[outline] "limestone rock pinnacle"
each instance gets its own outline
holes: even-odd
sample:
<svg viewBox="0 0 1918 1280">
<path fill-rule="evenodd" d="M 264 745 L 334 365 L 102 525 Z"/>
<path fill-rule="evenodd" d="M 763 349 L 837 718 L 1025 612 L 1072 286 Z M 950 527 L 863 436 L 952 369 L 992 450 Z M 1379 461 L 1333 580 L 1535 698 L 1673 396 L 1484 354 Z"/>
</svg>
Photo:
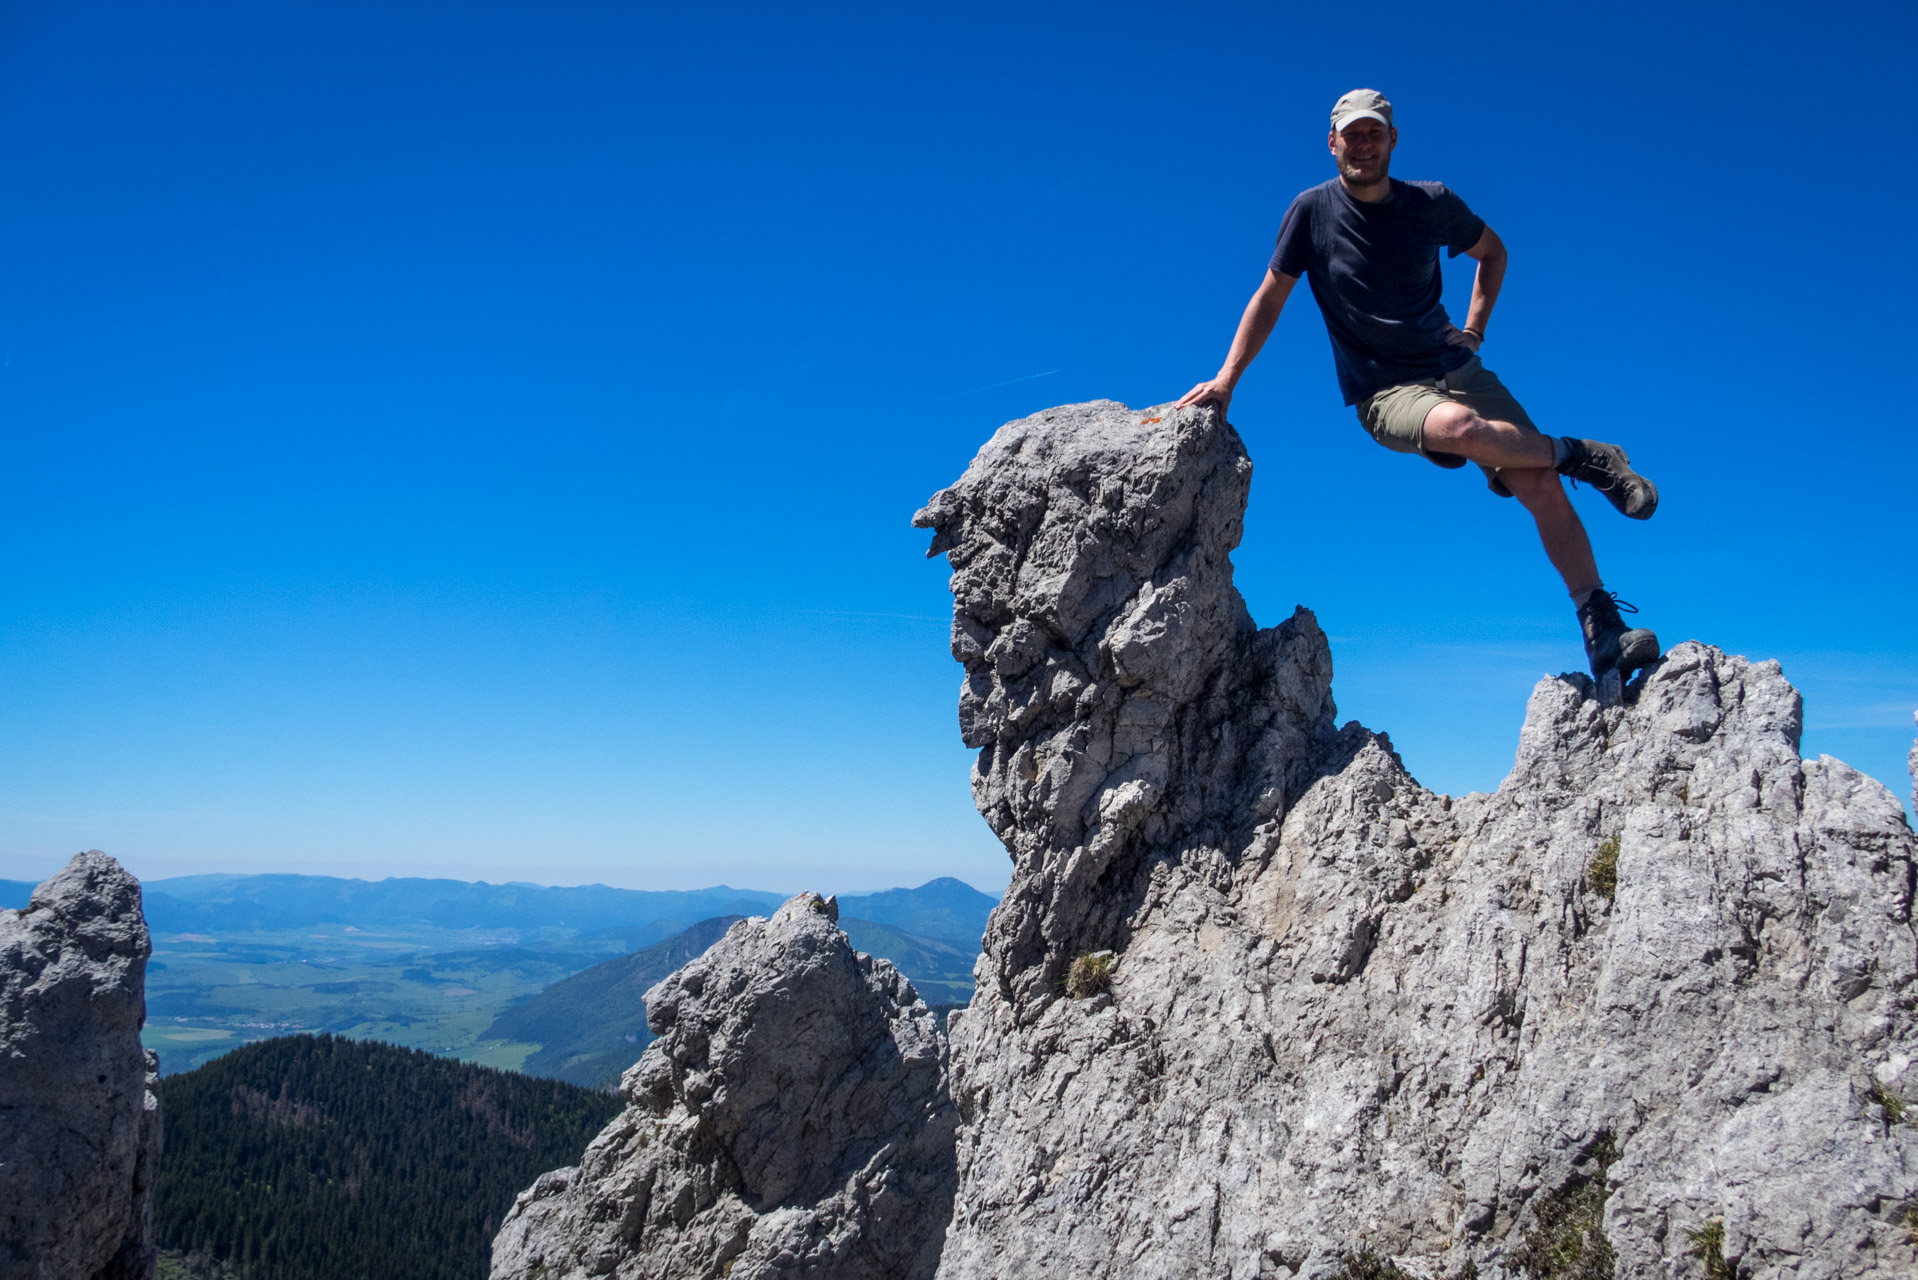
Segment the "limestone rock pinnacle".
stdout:
<svg viewBox="0 0 1918 1280">
<path fill-rule="evenodd" d="M 146 1280 L 154 1274 L 153 1199 L 161 1142 L 156 1057 L 140 1047 L 146 962 L 151 950 L 137 881 L 104 853 L 89 850 L 35 890 L 25 911 L 0 910 L 0 1280 Z"/>
<path fill-rule="evenodd" d="M 948 1095 L 945 1044 L 933 1016 L 891 964 L 854 952 L 837 924 L 836 902 L 807 892 L 787 901 L 770 919 L 750 918 L 647 994 L 648 1023 L 658 1037 L 620 1084 L 629 1106 L 589 1146 L 579 1167 L 549 1172 L 518 1198 L 494 1243 L 493 1280 L 728 1276 L 730 1280 L 799 1275 L 851 1280 L 912 1280 L 933 1274 L 951 1204 L 956 1116 Z"/>
<path fill-rule="evenodd" d="M 1902 1118 L 1918 1100 L 1912 835 L 1888 790 L 1839 762 L 1799 758 L 1800 700 L 1778 669 L 1692 642 L 1676 646 L 1630 706 L 1601 706 L 1583 674 L 1543 678 L 1531 696 L 1513 770 L 1495 794 L 1450 799 L 1421 787 L 1380 734 L 1334 723 L 1329 647 L 1309 612 L 1258 631 L 1230 579 L 1251 470 L 1236 433 L 1208 408 L 1137 411 L 1100 401 L 1010 422 L 918 517 L 953 565 L 953 653 L 966 669 L 959 710 L 978 806 L 1013 856 L 1012 884 L 990 923 L 975 1001 L 951 1023 L 961 1176 L 940 1277 L 1327 1277 L 1390 1264 L 1409 1277 L 1817 1277 L 1909 1275 L 1918 1195 L 1918 1130 Z M 1072 961 L 1104 951 L 1098 985 L 1073 989 Z"/>
</svg>

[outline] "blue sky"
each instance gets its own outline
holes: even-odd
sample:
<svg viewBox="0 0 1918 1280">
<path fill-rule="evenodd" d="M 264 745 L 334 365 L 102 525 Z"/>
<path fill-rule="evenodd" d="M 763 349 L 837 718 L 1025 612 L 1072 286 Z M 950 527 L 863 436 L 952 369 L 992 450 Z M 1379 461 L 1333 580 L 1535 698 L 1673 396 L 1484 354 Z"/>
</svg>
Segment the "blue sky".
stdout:
<svg viewBox="0 0 1918 1280">
<path fill-rule="evenodd" d="M 1070 400 L 1166 401 L 1215 370 L 1291 195 L 1329 176 L 1323 121 L 1339 92 L 1369 84 L 1398 107 L 1397 176 L 1446 180 L 1504 236 L 1513 266 L 1483 355 L 1548 430 L 1620 440 L 1663 491 L 1659 515 L 1641 527 L 1580 496 L 1607 577 L 1669 644 L 1691 636 L 1782 663 L 1806 695 L 1806 752 L 1841 756 L 1905 795 L 1918 675 L 1910 440 L 1913 149 L 1902 106 L 1918 12 L 1902 0 L 1830 10 L 1760 5 L 763 5 L 256 0 L 18 0 L 0 16 L 0 876 L 37 877 L 78 847 L 105 847 L 142 875 L 269 869 L 635 885 L 875 888 L 949 874 L 996 889 L 1008 864 L 970 804 L 946 634 L 945 572 L 908 519 L 1002 421 Z M 1508 767 L 1531 683 L 1582 662 L 1568 607 L 1521 513 L 1470 478 L 1379 451 L 1340 404 L 1320 319 L 1301 292 L 1233 405 L 1257 469 L 1238 581 L 1263 624 L 1308 603 L 1334 638 L 1340 711 L 1391 733 L 1420 780 L 1449 792 L 1493 788 Z M 1453 264 L 1447 290 L 1460 314 L 1470 276 Z"/>
</svg>

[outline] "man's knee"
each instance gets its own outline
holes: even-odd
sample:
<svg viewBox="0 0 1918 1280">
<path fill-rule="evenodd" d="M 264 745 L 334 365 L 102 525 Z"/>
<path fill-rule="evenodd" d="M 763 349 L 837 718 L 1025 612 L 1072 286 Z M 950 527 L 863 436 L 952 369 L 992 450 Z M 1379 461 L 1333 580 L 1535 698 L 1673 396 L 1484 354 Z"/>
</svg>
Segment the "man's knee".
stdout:
<svg viewBox="0 0 1918 1280">
<path fill-rule="evenodd" d="M 1422 428 L 1422 446 L 1426 449 L 1457 453 L 1457 446 L 1468 442 L 1484 425 L 1475 413 L 1463 404 L 1448 401 L 1434 405 L 1425 417 Z"/>
</svg>

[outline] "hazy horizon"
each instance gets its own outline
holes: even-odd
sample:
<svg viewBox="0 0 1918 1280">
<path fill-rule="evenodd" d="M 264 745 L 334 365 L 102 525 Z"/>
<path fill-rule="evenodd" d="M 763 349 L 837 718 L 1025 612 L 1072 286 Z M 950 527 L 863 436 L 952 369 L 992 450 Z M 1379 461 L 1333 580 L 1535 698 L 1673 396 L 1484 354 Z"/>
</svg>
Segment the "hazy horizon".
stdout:
<svg viewBox="0 0 1918 1280">
<path fill-rule="evenodd" d="M 434 880 L 499 888 L 523 886 L 544 889 L 577 889 L 600 888 L 624 890 L 681 892 L 723 889 L 753 892 L 783 893 L 788 896 L 809 890 L 844 896 L 857 896 L 899 889 L 917 889 L 942 879 L 954 879 L 977 891 L 996 897 L 1003 894 L 1007 877 L 995 885 L 981 885 L 961 877 L 936 875 L 867 887 L 848 887 L 808 883 L 789 888 L 718 881 L 695 883 L 615 883 L 603 880 L 558 882 L 521 879 L 497 880 L 448 874 L 420 874 L 352 875 L 336 869 L 324 870 L 279 867 L 252 871 L 189 871 L 161 874 L 142 874 L 136 866 L 121 862 L 145 886 L 163 889 L 166 882 L 218 875 L 239 878 L 260 875 L 312 876 L 377 883 L 389 880 Z M 45 861 L 45 870 L 30 874 L 14 874 L 5 870 L 6 860 L 0 860 L 0 879 L 21 883 L 41 883 L 61 869 L 72 855 L 50 858 Z M 23 868 L 33 866 L 33 859 L 20 859 Z"/>
</svg>

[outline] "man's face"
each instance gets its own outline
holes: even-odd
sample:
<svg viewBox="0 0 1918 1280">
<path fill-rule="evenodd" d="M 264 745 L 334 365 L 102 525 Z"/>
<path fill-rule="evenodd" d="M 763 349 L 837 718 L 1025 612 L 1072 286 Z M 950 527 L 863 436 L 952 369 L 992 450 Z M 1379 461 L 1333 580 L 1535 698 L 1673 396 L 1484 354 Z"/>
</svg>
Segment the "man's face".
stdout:
<svg viewBox="0 0 1918 1280">
<path fill-rule="evenodd" d="M 1396 131 L 1373 119 L 1358 119 L 1341 131 L 1332 132 L 1329 137 L 1329 144 L 1341 177 L 1352 186 L 1369 186 L 1384 182 L 1388 176 L 1391 153 L 1396 143 Z"/>
</svg>

